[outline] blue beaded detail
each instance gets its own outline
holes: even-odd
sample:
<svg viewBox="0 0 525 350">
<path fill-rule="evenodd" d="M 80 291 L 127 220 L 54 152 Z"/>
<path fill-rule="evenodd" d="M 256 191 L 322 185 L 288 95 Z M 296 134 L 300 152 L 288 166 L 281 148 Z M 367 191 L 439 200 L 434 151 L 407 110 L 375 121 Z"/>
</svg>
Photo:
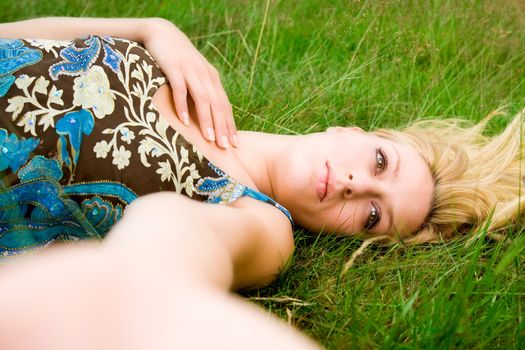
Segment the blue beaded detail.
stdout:
<svg viewBox="0 0 525 350">
<path fill-rule="evenodd" d="M 10 88 L 12 86 L 16 79 L 13 75 L 9 75 L 7 76 L 0 76 L 0 97 L 4 97 L 6 95 Z"/>
<path fill-rule="evenodd" d="M 72 239 L 80 239 L 103 236 L 122 217 L 123 209 L 121 205 L 114 205 L 100 197 L 103 196 L 116 198 L 126 205 L 136 199 L 137 195 L 125 186 L 114 182 L 101 182 L 74 184 L 63 186 L 59 183 L 63 176 L 59 161 L 38 155 L 34 157 L 17 172 L 20 183 L 7 188 L 0 180 L 0 255 L 7 255 L 18 254 L 29 248 L 44 246 L 59 238 Z M 82 201 L 80 206 L 68 197 L 74 195 L 93 196 Z"/>
<path fill-rule="evenodd" d="M 138 195 L 124 185 L 119 183 L 107 181 L 96 181 L 98 182 L 75 184 L 68 185 L 64 187 L 64 193 L 68 195 L 98 195 L 116 198 L 125 204 L 129 204 L 137 198 L 138 198 Z"/>
<path fill-rule="evenodd" d="M 59 164 L 56 160 L 48 159 L 42 156 L 38 155 L 32 158 L 30 162 L 23 167 L 18 173 L 19 179 L 23 182 L 27 182 L 31 180 L 42 178 L 46 178 L 58 181 L 62 178 L 63 174 Z"/>
<path fill-rule="evenodd" d="M 25 47 L 22 41 L 18 39 L 14 40 L 10 39 L 0 39 L 0 97 L 4 97 L 15 81 L 15 78 L 12 74 L 23 67 L 37 63 L 42 59 L 43 55 L 41 50 Z"/>
<path fill-rule="evenodd" d="M 111 228 L 115 224 L 122 218 L 123 212 L 122 206 L 118 205 L 114 206 L 110 203 L 97 196 L 84 200 L 81 205 L 84 214 L 88 220 L 94 227 L 99 232 L 107 233 Z"/>
<path fill-rule="evenodd" d="M 208 197 L 206 201 L 210 203 L 227 205 L 241 197 L 246 196 L 259 200 L 272 205 L 284 213 L 294 227 L 293 220 L 288 210 L 271 198 L 264 194 L 241 184 L 215 166 L 211 163 L 207 164 L 220 178 L 214 178 L 208 177 L 202 178 L 197 182 L 196 189 L 196 193 Z"/>
<path fill-rule="evenodd" d="M 120 65 L 124 57 L 123 57 L 121 53 L 115 50 L 105 43 L 103 46 L 105 55 L 104 56 L 103 63 L 107 66 L 114 72 L 118 74 L 120 70 Z"/>
<path fill-rule="evenodd" d="M 67 47 L 61 50 L 60 55 L 63 59 L 62 61 L 52 65 L 49 69 L 49 74 L 52 79 L 56 81 L 60 75 L 78 76 L 86 72 L 96 60 L 100 53 L 101 47 L 103 47 L 105 55 L 102 63 L 109 67 L 113 72 L 118 73 L 123 59 L 122 54 L 113 49 L 108 45 L 105 42 L 112 44 L 114 43 L 113 39 L 107 37 L 101 38 L 97 36 L 89 36 L 84 42 L 87 47 L 83 48 L 77 48 L 74 43 Z"/>
<path fill-rule="evenodd" d="M 5 129 L 0 129 L 0 172 L 9 168 L 15 173 L 28 159 L 30 154 L 39 144 L 39 139 L 35 138 L 31 138 L 27 139 L 23 138 L 19 140 L 17 136 L 14 133 L 9 135 Z"/>
<path fill-rule="evenodd" d="M 240 184 L 211 163 L 207 164 L 216 174 L 220 176 L 219 178 L 206 177 L 199 180 L 196 186 L 196 193 L 208 197 L 206 202 L 217 204 L 222 204 L 227 205 L 239 198 L 243 195 L 244 190 L 246 187 L 244 185 Z"/>
<path fill-rule="evenodd" d="M 10 209 L 17 209 L 21 219 L 25 216 L 25 211 L 20 208 L 27 209 L 27 204 L 31 204 L 38 207 L 46 212 L 50 217 L 59 218 L 65 214 L 66 210 L 66 206 L 60 198 L 61 194 L 61 189 L 59 184 L 52 179 L 41 178 L 41 179 L 23 182 L 0 193 L 0 212 Z M 13 211 L 10 216 L 3 212 L 0 216 L 3 220 L 9 220 L 14 218 Z"/>
<path fill-rule="evenodd" d="M 100 49 L 100 42 L 97 37 L 91 36 L 84 43 L 88 46 L 85 48 L 78 48 L 73 44 L 61 50 L 59 55 L 64 59 L 61 62 L 54 64 L 49 68 L 49 74 L 52 79 L 56 81 L 61 74 L 75 76 L 87 71 L 95 61 L 98 56 Z"/>
</svg>

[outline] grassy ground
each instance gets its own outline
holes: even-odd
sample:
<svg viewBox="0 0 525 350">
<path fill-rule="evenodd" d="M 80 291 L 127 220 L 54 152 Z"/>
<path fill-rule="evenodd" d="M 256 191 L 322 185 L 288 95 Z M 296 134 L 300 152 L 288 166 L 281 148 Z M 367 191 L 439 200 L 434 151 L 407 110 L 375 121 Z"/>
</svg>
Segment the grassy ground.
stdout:
<svg viewBox="0 0 525 350">
<path fill-rule="evenodd" d="M 335 124 L 356 124 L 366 129 L 401 126 L 415 119 L 460 117 L 476 121 L 497 108 L 504 107 L 509 117 L 501 117 L 492 124 L 493 131 L 501 130 L 512 114 L 525 106 L 525 3 L 520 0 L 481 1 L 469 0 L 387 0 L 366 1 L 304 0 L 300 1 L 182 0 L 176 1 L 102 0 L 0 1 L 0 22 L 45 15 L 103 16 L 162 16 L 173 21 L 194 40 L 195 44 L 222 73 L 223 81 L 234 107 L 239 128 L 283 133 L 318 131 Z M 330 349 L 361 348 L 525 348 L 525 287 L 524 258 L 525 237 L 520 226 L 508 232 L 512 239 L 497 243 L 480 240 L 470 245 L 463 241 L 439 245 L 404 248 L 369 248 L 343 277 L 340 271 L 360 242 L 297 231 L 297 249 L 293 265 L 271 288 L 244 294 L 301 329 Z"/>
</svg>

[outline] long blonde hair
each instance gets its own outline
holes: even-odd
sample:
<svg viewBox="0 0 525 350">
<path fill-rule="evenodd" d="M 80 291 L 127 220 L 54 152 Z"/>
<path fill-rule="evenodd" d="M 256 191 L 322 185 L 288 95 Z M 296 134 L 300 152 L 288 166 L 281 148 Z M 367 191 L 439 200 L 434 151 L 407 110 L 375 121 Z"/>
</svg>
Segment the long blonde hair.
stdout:
<svg viewBox="0 0 525 350">
<path fill-rule="evenodd" d="M 525 209 L 525 195 L 522 190 L 524 163 L 522 157 L 524 146 L 522 139 L 523 132 L 522 127 L 524 110 L 515 116 L 502 133 L 494 136 L 488 136 L 484 134 L 489 121 L 502 112 L 495 111 L 475 125 L 464 120 L 453 119 L 420 121 L 401 130 L 378 129 L 374 132 L 379 136 L 414 147 L 428 164 L 434 179 L 435 185 L 430 213 L 421 228 L 410 236 L 398 237 L 408 244 L 443 241 L 471 232 L 475 235 L 486 233 L 494 238 L 499 238 L 504 229 L 520 218 Z"/>
</svg>

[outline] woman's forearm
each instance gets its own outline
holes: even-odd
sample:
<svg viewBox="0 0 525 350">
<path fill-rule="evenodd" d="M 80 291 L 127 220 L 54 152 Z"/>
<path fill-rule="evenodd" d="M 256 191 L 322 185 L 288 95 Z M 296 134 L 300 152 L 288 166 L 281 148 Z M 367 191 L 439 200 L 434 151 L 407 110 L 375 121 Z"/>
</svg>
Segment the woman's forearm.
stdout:
<svg viewBox="0 0 525 350">
<path fill-rule="evenodd" d="M 0 349 L 73 349 L 82 350 L 107 348 L 116 349 L 158 349 L 185 348 L 265 349 L 272 348 L 295 349 L 319 349 L 314 343 L 284 323 L 273 318 L 263 311 L 226 292 L 224 282 L 216 283 L 227 277 L 230 263 L 220 243 L 211 235 L 207 225 L 201 225 L 195 220 L 192 203 L 157 195 L 140 198 L 104 242 L 98 243 L 82 243 L 66 247 L 57 247 L 15 260 L 0 269 L 0 311 Z M 27 336 L 27 329 L 31 329 L 31 337 Z"/>
<path fill-rule="evenodd" d="M 144 42 L 151 31 L 152 26 L 158 25 L 167 21 L 159 18 L 84 18 L 62 17 L 47 17 L 43 18 L 31 19 L 17 22 L 0 24 L 0 38 L 52 39 L 57 40 L 61 40 L 72 39 L 88 35 L 105 35 L 118 37 L 139 42 Z"/>
</svg>

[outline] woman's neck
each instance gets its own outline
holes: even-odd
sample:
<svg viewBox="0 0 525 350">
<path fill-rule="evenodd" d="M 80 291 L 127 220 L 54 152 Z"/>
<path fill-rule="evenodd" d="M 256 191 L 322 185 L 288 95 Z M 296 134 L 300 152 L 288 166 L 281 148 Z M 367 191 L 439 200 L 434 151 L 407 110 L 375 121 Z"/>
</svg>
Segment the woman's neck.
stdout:
<svg viewBox="0 0 525 350">
<path fill-rule="evenodd" d="M 291 135 L 283 135 L 249 131 L 241 131 L 239 134 L 239 147 L 236 149 L 238 158 L 259 191 L 275 199 L 273 181 L 274 167 L 278 166 L 279 158 L 286 150 L 295 137 Z"/>
</svg>

